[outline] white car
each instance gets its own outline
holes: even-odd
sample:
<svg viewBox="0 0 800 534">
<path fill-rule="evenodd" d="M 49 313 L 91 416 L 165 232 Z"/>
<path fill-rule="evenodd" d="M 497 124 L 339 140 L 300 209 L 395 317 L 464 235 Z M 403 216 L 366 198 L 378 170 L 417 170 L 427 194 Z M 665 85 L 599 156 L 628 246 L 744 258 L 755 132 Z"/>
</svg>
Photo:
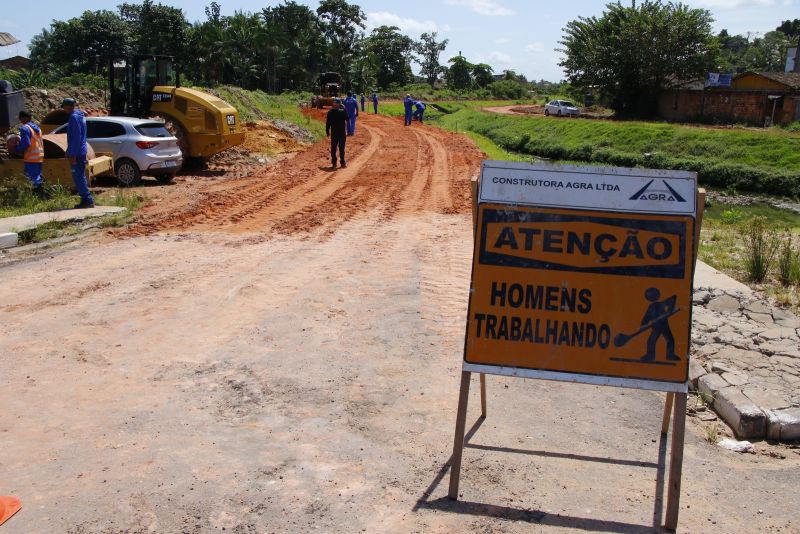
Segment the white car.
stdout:
<svg viewBox="0 0 800 534">
<path fill-rule="evenodd" d="M 580 116 L 580 110 L 574 103 L 564 100 L 553 100 L 545 105 L 544 112 L 546 116 L 553 115 L 560 116 L 575 117 Z"/>
<path fill-rule="evenodd" d="M 87 117 L 87 141 L 93 148 L 96 153 L 113 153 L 115 176 L 122 185 L 131 186 L 140 182 L 142 175 L 154 176 L 157 180 L 167 182 L 171 180 L 180 169 L 184 162 L 177 138 L 170 134 L 163 123 L 155 120 L 123 117 Z M 66 133 L 67 126 L 63 124 L 52 133 Z"/>
</svg>

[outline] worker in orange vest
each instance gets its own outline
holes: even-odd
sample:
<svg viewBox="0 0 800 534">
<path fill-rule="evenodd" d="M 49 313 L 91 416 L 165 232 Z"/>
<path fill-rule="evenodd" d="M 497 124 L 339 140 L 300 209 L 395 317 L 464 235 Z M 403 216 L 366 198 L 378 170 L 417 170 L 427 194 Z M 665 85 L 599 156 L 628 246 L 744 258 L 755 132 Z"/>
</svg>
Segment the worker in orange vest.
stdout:
<svg viewBox="0 0 800 534">
<path fill-rule="evenodd" d="M 31 114 L 24 110 L 19 112 L 18 116 L 21 123 L 20 130 L 20 140 L 16 148 L 16 152 L 21 153 L 24 161 L 23 170 L 24 174 L 30 181 L 32 185 L 34 194 L 41 198 L 46 198 L 47 194 L 44 188 L 42 173 L 42 169 L 44 158 L 44 147 L 42 139 L 42 134 L 39 126 L 32 122 Z"/>
</svg>

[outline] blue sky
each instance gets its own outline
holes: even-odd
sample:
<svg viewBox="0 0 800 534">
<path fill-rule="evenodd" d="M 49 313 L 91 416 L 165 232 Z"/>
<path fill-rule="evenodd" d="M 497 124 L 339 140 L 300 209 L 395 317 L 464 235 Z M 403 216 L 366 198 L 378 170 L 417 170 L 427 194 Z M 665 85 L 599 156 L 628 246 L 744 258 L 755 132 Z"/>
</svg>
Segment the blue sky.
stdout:
<svg viewBox="0 0 800 534">
<path fill-rule="evenodd" d="M 449 39 L 450 43 L 443 56 L 445 60 L 461 51 L 470 61 L 490 63 L 498 72 L 510 68 L 533 79 L 561 80 L 562 74 L 555 49 L 565 23 L 579 16 L 589 16 L 602 14 L 606 1 L 574 0 L 570 1 L 474 0 L 406 0 L 394 2 L 363 0 L 356 1 L 368 15 L 368 29 L 383 24 L 396 25 L 414 37 L 425 31 L 438 31 L 441 37 Z M 688 5 L 710 9 L 716 19 L 715 30 L 726 28 L 732 33 L 762 33 L 773 30 L 783 19 L 800 17 L 800 0 L 684 0 Z M 113 9 L 120 2 L 91 0 L 38 0 L 32 8 L 8 9 L 0 11 L 0 31 L 12 32 L 24 43 L 0 50 L 0 58 L 27 54 L 27 42 L 55 19 L 66 19 L 77 16 L 84 10 Z M 224 13 L 230 14 L 237 10 L 256 11 L 267 5 L 277 5 L 279 1 L 251 0 L 220 0 Z M 182 8 L 191 22 L 203 18 L 206 1 L 174 0 L 160 0 L 160 2 Z M 318 1 L 300 1 L 316 9 Z"/>
</svg>

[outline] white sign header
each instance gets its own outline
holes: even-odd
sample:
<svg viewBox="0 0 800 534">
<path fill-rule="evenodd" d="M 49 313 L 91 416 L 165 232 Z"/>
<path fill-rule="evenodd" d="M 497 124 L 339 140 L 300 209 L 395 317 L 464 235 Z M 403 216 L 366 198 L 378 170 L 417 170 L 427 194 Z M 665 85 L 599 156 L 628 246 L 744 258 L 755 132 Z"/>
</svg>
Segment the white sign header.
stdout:
<svg viewBox="0 0 800 534">
<path fill-rule="evenodd" d="M 694 215 L 697 183 L 696 173 L 679 171 L 564 165 L 541 163 L 534 164 L 500 161 L 484 161 L 482 165 L 479 196 L 479 202 L 545 207 L 559 207 L 642 213 Z"/>
</svg>

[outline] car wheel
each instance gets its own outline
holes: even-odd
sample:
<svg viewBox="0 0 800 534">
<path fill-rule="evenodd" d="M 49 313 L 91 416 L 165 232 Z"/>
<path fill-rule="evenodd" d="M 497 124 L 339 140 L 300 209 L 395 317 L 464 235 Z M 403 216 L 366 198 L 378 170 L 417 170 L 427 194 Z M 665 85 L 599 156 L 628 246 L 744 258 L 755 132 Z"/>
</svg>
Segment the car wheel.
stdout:
<svg viewBox="0 0 800 534">
<path fill-rule="evenodd" d="M 549 116 L 550 114 L 549 110 L 547 109 L 546 108 L 544 112 L 545 116 Z"/>
<path fill-rule="evenodd" d="M 115 174 L 117 179 L 121 185 L 128 187 L 134 186 L 139 184 L 141 180 L 141 173 L 136 163 L 129 159 L 120 159 L 115 166 Z"/>
</svg>

